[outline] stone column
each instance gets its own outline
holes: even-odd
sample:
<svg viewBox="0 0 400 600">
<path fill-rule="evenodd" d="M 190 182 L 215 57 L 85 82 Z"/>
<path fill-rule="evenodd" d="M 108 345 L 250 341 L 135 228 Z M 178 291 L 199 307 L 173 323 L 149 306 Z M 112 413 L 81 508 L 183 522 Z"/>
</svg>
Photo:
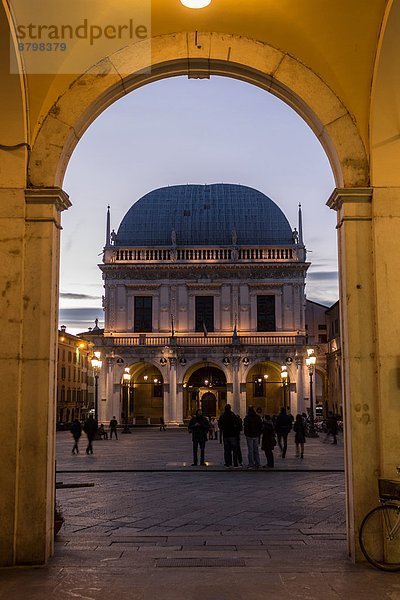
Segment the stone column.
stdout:
<svg viewBox="0 0 400 600">
<path fill-rule="evenodd" d="M 114 415 L 118 421 L 120 418 L 120 403 L 118 397 L 118 404 L 115 403 L 114 393 L 115 365 L 115 360 L 114 356 L 106 356 L 106 378 L 105 393 L 101 394 L 102 405 L 103 403 L 103 398 L 106 398 L 104 415 L 101 416 L 105 422 L 109 422 Z"/>
<path fill-rule="evenodd" d="M 170 370 L 169 377 L 170 382 L 169 385 L 169 420 L 172 424 L 177 422 L 177 358 L 173 357 L 169 359 Z"/>
<path fill-rule="evenodd" d="M 44 564 L 53 551 L 53 530 L 55 471 L 55 424 L 58 297 L 60 234 L 60 212 L 70 206 L 68 196 L 60 189 L 29 189 L 24 193 L 20 190 L 2 190 L 0 229 L 1 228 L 0 307 L 3 318 L 3 335 L 6 342 L 2 345 L 0 367 L 2 386 L 7 391 L 2 398 L 0 410 L 0 433 L 2 440 L 2 461 L 8 467 L 1 480 L 0 508 L 2 531 L 0 543 L 0 565 Z"/>
<path fill-rule="evenodd" d="M 362 558 L 358 545 L 358 532 L 362 519 L 375 501 L 377 490 L 377 476 L 379 472 L 379 436 L 382 440 L 388 435 L 384 430 L 380 436 L 379 413 L 378 407 L 381 400 L 377 379 L 377 364 L 386 360 L 384 356 L 378 358 L 376 354 L 383 339 L 376 330 L 374 263 L 372 224 L 372 190 L 368 188 L 354 189 L 335 189 L 328 202 L 328 206 L 337 211 L 338 222 L 337 227 L 338 232 L 342 371 L 344 400 L 346 489 L 348 546 L 350 556 L 356 560 Z M 389 278 L 385 262 L 390 260 L 383 251 L 380 257 L 382 261 L 378 268 L 383 271 L 384 278 Z M 380 240 L 383 248 L 393 236 L 392 224 Z M 385 296 L 386 312 L 391 298 Z M 398 307 L 394 304 L 389 307 L 399 312 Z M 392 459 L 398 462 L 398 455 Z M 382 417 L 384 408 L 382 403 Z"/>
<path fill-rule="evenodd" d="M 301 414 L 305 412 L 304 391 L 304 365 L 303 356 L 297 355 L 295 359 L 297 368 L 296 395 L 296 402 L 297 404 L 296 409 L 297 413 Z"/>
<path fill-rule="evenodd" d="M 372 207 L 372 249 L 375 290 L 375 316 L 377 342 L 375 366 L 375 377 L 379 407 L 379 420 L 380 464 L 379 473 L 382 478 L 398 479 L 395 468 L 400 462 L 399 412 L 400 408 L 400 352 L 399 348 L 400 332 L 400 257 L 399 246 L 400 212 L 400 187 L 387 187 L 374 188 Z M 361 411 L 357 414 L 362 420 L 364 430 L 369 428 L 363 423 L 373 416 L 367 408 L 363 398 Z"/>
<path fill-rule="evenodd" d="M 183 387 L 182 383 L 179 383 L 177 387 L 177 391 L 176 412 L 176 420 L 178 424 L 183 424 Z"/>
<path fill-rule="evenodd" d="M 232 359 L 233 387 L 232 392 L 232 409 L 234 413 L 240 413 L 240 380 L 239 376 L 240 368 L 240 356 L 234 356 Z"/>
</svg>

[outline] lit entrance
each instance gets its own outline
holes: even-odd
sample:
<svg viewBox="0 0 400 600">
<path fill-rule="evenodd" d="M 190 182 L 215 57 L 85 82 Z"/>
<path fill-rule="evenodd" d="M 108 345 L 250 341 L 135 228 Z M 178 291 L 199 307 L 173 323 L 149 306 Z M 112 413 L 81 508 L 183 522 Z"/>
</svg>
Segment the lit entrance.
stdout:
<svg viewBox="0 0 400 600">
<path fill-rule="evenodd" d="M 159 419 L 163 416 L 164 404 L 164 381 L 161 373 L 152 363 L 143 362 L 132 365 L 126 369 L 121 382 L 121 422 L 133 423 L 148 422 L 159 423 Z"/>
<path fill-rule="evenodd" d="M 200 407 L 207 417 L 218 417 L 223 410 L 226 403 L 227 384 L 225 375 L 222 370 L 212 366 L 203 366 L 193 372 L 183 384 L 184 394 L 184 418 L 189 419 L 195 412 Z"/>
<path fill-rule="evenodd" d="M 253 405 L 256 409 L 261 408 L 263 414 L 271 414 L 269 415 L 279 414 L 281 407 L 285 406 L 289 411 L 290 407 L 290 383 L 288 379 L 284 380 L 281 375 L 281 366 L 275 362 L 266 361 L 258 363 L 252 367 L 248 373 L 246 380 L 246 407 Z"/>
<path fill-rule="evenodd" d="M 210 418 L 216 416 L 217 412 L 216 413 L 217 407 L 217 400 L 216 395 L 210 392 L 206 392 L 201 398 L 201 408 L 204 415 Z"/>
</svg>

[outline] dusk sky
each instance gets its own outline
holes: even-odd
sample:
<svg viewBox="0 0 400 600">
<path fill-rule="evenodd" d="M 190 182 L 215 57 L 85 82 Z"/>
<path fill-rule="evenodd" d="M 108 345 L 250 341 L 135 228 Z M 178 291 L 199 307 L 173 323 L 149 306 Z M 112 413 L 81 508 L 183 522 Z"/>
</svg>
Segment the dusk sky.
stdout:
<svg viewBox="0 0 400 600">
<path fill-rule="evenodd" d="M 111 227 L 117 230 L 123 217 L 133 203 L 149 191 L 163 186 L 190 183 L 237 183 L 258 189 L 271 198 L 285 213 L 293 228 L 297 226 L 298 202 L 303 206 L 304 235 L 310 266 L 306 288 L 307 298 L 329 306 L 338 299 L 337 275 L 336 214 L 326 207 L 325 203 L 335 186 L 331 169 L 323 148 L 309 127 L 292 109 L 270 94 L 251 85 L 227 78 L 214 77 L 209 80 L 191 80 L 181 77 L 153 83 L 133 92 L 110 107 L 93 123 L 78 145 L 71 159 L 63 186 L 74 205 L 63 216 L 60 295 L 60 321 L 72 334 L 87 329 L 97 316 L 102 324 L 101 298 L 103 291 L 101 273 L 98 268 L 105 240 L 105 224 L 107 205 L 111 206 Z"/>
</svg>

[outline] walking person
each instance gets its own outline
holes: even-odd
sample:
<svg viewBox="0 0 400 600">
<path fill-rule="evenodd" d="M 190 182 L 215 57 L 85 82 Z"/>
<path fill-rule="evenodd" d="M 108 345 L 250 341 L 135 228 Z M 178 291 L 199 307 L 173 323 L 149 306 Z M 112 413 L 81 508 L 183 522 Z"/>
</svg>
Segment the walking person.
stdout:
<svg viewBox="0 0 400 600">
<path fill-rule="evenodd" d="M 194 417 L 190 421 L 188 427 L 189 433 L 192 433 L 193 451 L 193 462 L 192 466 L 197 466 L 198 462 L 198 448 L 200 447 L 200 466 L 206 466 L 205 459 L 205 445 L 207 440 L 209 427 L 210 427 L 208 419 L 203 416 L 201 409 L 197 409 Z"/>
<path fill-rule="evenodd" d="M 274 449 L 277 444 L 277 441 L 275 435 L 275 431 L 271 416 L 267 414 L 264 418 L 263 427 L 262 439 L 262 443 L 261 447 L 265 454 L 268 468 L 274 468 Z"/>
<path fill-rule="evenodd" d="M 224 412 L 219 419 L 218 422 L 220 433 L 223 437 L 224 451 L 224 465 L 231 468 L 233 460 L 233 467 L 238 467 L 238 443 L 237 441 L 240 424 L 237 416 L 232 412 L 230 404 L 226 404 Z"/>
<path fill-rule="evenodd" d="M 214 440 L 218 440 L 218 422 L 216 418 L 214 417 L 212 417 L 211 421 L 212 431 L 214 435 Z"/>
<path fill-rule="evenodd" d="M 328 417 L 326 421 L 327 432 L 326 437 L 324 441 L 328 440 L 329 436 L 333 436 L 333 440 L 332 444 L 337 445 L 338 424 L 337 420 L 332 411 L 328 411 Z"/>
<path fill-rule="evenodd" d="M 260 468 L 259 442 L 263 427 L 261 417 L 256 412 L 253 406 L 249 406 L 247 414 L 244 420 L 244 432 L 246 439 L 248 451 L 248 468 Z"/>
<path fill-rule="evenodd" d="M 297 459 L 299 455 L 302 460 L 304 457 L 304 445 L 306 441 L 306 429 L 305 424 L 303 418 L 301 414 L 297 414 L 293 428 L 295 433 L 296 455 Z"/>
<path fill-rule="evenodd" d="M 113 416 L 109 423 L 110 433 L 110 440 L 111 440 L 114 433 L 116 440 L 118 440 L 117 429 L 118 421 L 117 421 L 115 416 Z"/>
<path fill-rule="evenodd" d="M 275 425 L 275 429 L 277 436 L 278 442 L 282 455 L 283 460 L 286 456 L 287 448 L 287 441 L 288 435 L 292 428 L 292 421 L 290 417 L 286 413 L 286 408 L 282 407 L 280 413 L 277 418 Z"/>
<path fill-rule="evenodd" d="M 88 441 L 88 445 L 86 449 L 86 454 L 93 454 L 93 448 L 92 443 L 96 434 L 98 427 L 97 423 L 92 414 L 90 414 L 88 419 L 85 421 L 83 429 L 87 436 Z"/>
<path fill-rule="evenodd" d="M 213 440 L 214 438 L 214 430 L 213 419 L 211 418 L 209 418 L 209 425 L 208 436 L 208 440 Z"/>
<path fill-rule="evenodd" d="M 78 419 L 74 419 L 71 425 L 70 430 L 72 435 L 74 439 L 74 445 L 72 449 L 72 454 L 79 454 L 78 443 L 82 433 L 82 429 L 81 424 Z"/>
<path fill-rule="evenodd" d="M 166 431 L 166 427 L 164 418 L 162 417 L 164 416 L 160 416 L 160 420 L 159 418 L 160 424 L 160 431 Z"/>
</svg>

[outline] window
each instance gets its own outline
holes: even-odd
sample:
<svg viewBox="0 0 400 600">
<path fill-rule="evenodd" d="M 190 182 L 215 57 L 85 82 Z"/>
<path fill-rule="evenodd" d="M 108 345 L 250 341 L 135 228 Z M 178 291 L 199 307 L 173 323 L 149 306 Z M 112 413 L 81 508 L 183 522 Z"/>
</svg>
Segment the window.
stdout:
<svg viewBox="0 0 400 600">
<path fill-rule="evenodd" d="M 327 335 L 325 334 L 319 334 L 318 339 L 319 337 L 319 343 L 327 343 Z"/>
<path fill-rule="evenodd" d="M 134 332 L 152 332 L 152 296 L 139 296 L 135 297 L 134 312 Z"/>
<path fill-rule="evenodd" d="M 318 330 L 326 330 L 326 325 L 324 324 L 318 324 Z"/>
<path fill-rule="evenodd" d="M 260 296 L 257 296 L 257 331 L 276 331 L 275 308 L 275 296 L 271 295 L 264 295 Z"/>
<path fill-rule="evenodd" d="M 198 332 L 214 332 L 214 296 L 196 296 L 195 301 L 195 314 L 196 312 L 195 331 Z"/>
<path fill-rule="evenodd" d="M 65 366 L 62 366 L 61 369 L 61 379 L 64 380 L 66 379 L 66 370 Z"/>
</svg>

